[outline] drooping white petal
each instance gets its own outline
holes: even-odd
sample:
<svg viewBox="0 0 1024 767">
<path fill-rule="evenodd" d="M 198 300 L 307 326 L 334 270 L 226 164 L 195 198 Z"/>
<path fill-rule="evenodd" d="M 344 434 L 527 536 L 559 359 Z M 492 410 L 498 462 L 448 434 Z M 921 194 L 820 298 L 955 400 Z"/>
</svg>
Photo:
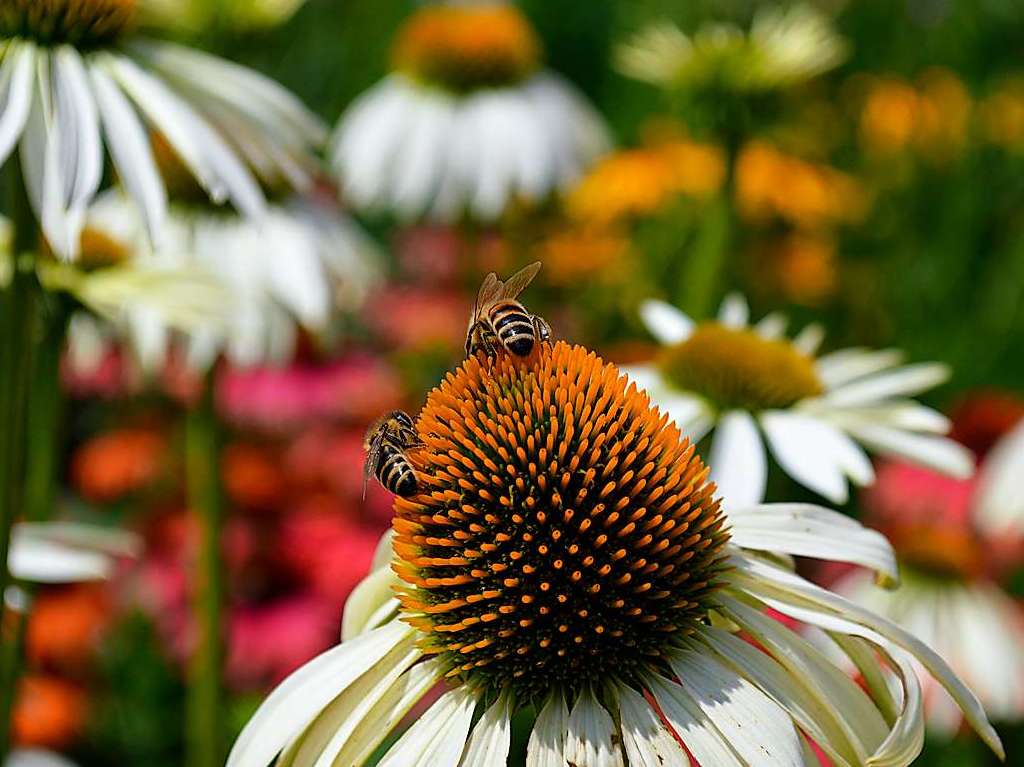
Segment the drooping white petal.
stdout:
<svg viewBox="0 0 1024 767">
<path fill-rule="evenodd" d="M 114 562 L 106 554 L 66 546 L 55 542 L 18 535 L 18 525 L 13 529 L 8 559 L 8 568 L 14 579 L 38 583 L 66 583 L 106 579 L 113 571 Z"/>
<path fill-rule="evenodd" d="M 320 713 L 326 705 L 377 664 L 398 644 L 413 634 L 413 629 L 398 621 L 394 622 L 332 648 L 301 667 L 282 682 L 264 701 L 238 737 L 227 760 L 227 767 L 267 767 L 282 749 Z"/>
<path fill-rule="evenodd" d="M 745 298 L 740 293 L 730 293 L 723 301 L 720 307 L 718 315 L 718 320 L 721 324 L 731 328 L 738 329 L 746 327 L 749 319 L 749 307 Z"/>
<path fill-rule="evenodd" d="M 416 115 L 416 130 L 411 132 L 402 146 L 398 148 L 395 158 L 393 188 L 391 192 L 391 204 L 402 219 L 411 220 L 426 210 L 440 183 L 449 140 L 454 108 L 449 96 L 437 94 L 431 98 L 422 100 Z"/>
<path fill-rule="evenodd" d="M 835 407 L 851 407 L 875 404 L 896 397 L 914 395 L 932 388 L 948 380 L 951 372 L 947 365 L 940 363 L 919 363 L 861 378 L 855 381 L 832 388 L 821 398 Z"/>
<path fill-rule="evenodd" d="M 820 419 L 798 413 L 785 411 L 770 411 L 762 414 L 760 420 L 772 452 L 782 468 L 800 483 L 838 504 L 846 503 L 848 496 L 847 474 L 860 484 L 868 484 L 875 477 L 870 461 L 862 449 L 839 429 Z"/>
<path fill-rule="evenodd" d="M 459 767 L 492 767 L 506 764 L 511 742 L 511 711 L 510 702 L 507 696 L 502 695 L 496 702 L 489 707 L 474 727 Z"/>
<path fill-rule="evenodd" d="M 726 509 L 748 507 L 761 503 L 764 499 L 767 477 L 767 463 L 764 445 L 753 418 L 747 411 L 731 411 L 722 416 L 713 435 L 709 464 L 711 469 L 710 478 L 717 486 L 719 495 L 723 500 Z"/>
<path fill-rule="evenodd" d="M 935 434 L 947 434 L 952 426 L 948 417 L 932 408 L 924 406 L 912 399 L 887 401 L 883 404 L 845 409 L 836 409 L 814 400 L 807 403 L 807 409 L 814 414 L 819 414 L 840 427 L 846 423 L 872 422 L 898 429 Z"/>
<path fill-rule="evenodd" d="M 747 767 L 730 745 L 684 688 L 657 675 L 647 680 L 648 687 L 669 724 L 698 764 L 719 767 Z"/>
<path fill-rule="evenodd" d="M 394 596 L 394 587 L 400 584 L 398 577 L 386 566 L 373 571 L 355 587 L 345 602 L 343 615 L 341 637 L 343 641 L 350 639 L 374 627 L 374 621 L 391 614 L 398 607 L 398 601 Z"/>
<path fill-rule="evenodd" d="M 559 694 L 555 694 L 545 703 L 536 720 L 528 742 L 526 767 L 564 767 L 566 762 L 565 753 L 569 714 L 564 698 Z"/>
<path fill-rule="evenodd" d="M 840 513 L 820 507 L 806 504 L 765 504 L 748 509 L 731 509 L 728 516 L 731 526 L 731 542 L 738 546 L 750 549 L 857 564 L 871 569 L 887 581 L 894 583 L 898 581 L 898 569 L 894 553 L 887 539 L 879 533 Z"/>
<path fill-rule="evenodd" d="M 968 449 L 948 438 L 932 435 L 922 435 L 868 422 L 862 423 L 845 423 L 845 430 L 867 446 L 885 455 L 895 456 L 945 473 L 953 477 L 964 478 L 970 477 L 974 471 L 974 456 Z"/>
<path fill-rule="evenodd" d="M 627 686 L 620 686 L 617 690 L 619 719 L 621 723 L 622 744 L 629 767 L 685 767 L 690 761 L 674 737 L 666 728 L 648 702 L 637 692 Z"/>
<path fill-rule="evenodd" d="M 892 349 L 872 351 L 861 348 L 849 348 L 836 351 L 818 358 L 815 363 L 816 370 L 827 390 L 832 389 L 865 376 L 887 370 L 901 364 L 903 357 L 902 352 Z"/>
<path fill-rule="evenodd" d="M 755 560 L 734 556 L 729 559 L 734 568 L 729 575 L 731 581 L 769 606 L 793 618 L 829 631 L 838 631 L 863 637 L 882 647 L 894 645 L 908 651 L 954 698 L 977 733 L 998 755 L 1004 752 L 998 736 L 986 718 L 982 707 L 974 694 L 936 653 L 907 631 L 881 616 L 876 615 L 833 593 L 814 585 L 797 575 Z"/>
<path fill-rule="evenodd" d="M 996 444 L 988 455 L 979 472 L 979 486 L 976 492 L 973 518 L 979 529 L 994 538 L 1005 535 L 1015 535 L 1024 531 L 1024 455 L 1024 420 Z"/>
<path fill-rule="evenodd" d="M 165 189 L 157 168 L 146 132 L 127 101 L 107 74 L 94 66 L 89 71 L 100 114 L 108 149 L 121 182 L 139 209 L 152 242 L 158 245 L 165 221 L 167 205 Z"/>
<path fill-rule="evenodd" d="M 837 722 L 836 708 L 815 697 L 805 686 L 808 680 L 792 674 L 774 659 L 734 634 L 715 627 L 708 627 L 700 633 L 700 642 L 704 644 L 703 652 L 714 652 L 720 661 L 730 665 L 768 695 L 792 717 L 796 724 L 818 743 L 826 752 L 836 767 L 853 767 L 863 761 L 863 751 L 860 756 L 854 742 Z M 838 717 L 846 716 L 846 711 L 840 711 Z"/>
<path fill-rule="evenodd" d="M 398 680 L 372 708 L 346 742 L 334 759 L 334 765 L 362 765 L 376 750 L 384 740 L 402 720 L 413 706 L 431 690 L 443 675 L 443 670 L 434 659 L 416 664 Z"/>
<path fill-rule="evenodd" d="M 396 645 L 382 660 L 361 676 L 348 688 L 324 708 L 310 726 L 287 747 L 276 762 L 274 767 L 330 767 L 336 756 L 357 730 L 374 706 L 399 684 L 399 679 L 423 654 L 415 645 L 415 636 L 408 636 Z"/>
<path fill-rule="evenodd" d="M 21 135 L 27 122 L 32 101 L 36 51 L 34 44 L 24 41 L 15 41 L 11 40 L 6 42 L 6 49 L 3 53 L 3 60 L 0 66 L 0 165 L 4 164 Z"/>
<path fill-rule="evenodd" d="M 445 693 L 416 721 L 388 751 L 378 763 L 378 767 L 456 767 L 465 748 L 477 698 L 463 686 Z"/>
<path fill-rule="evenodd" d="M 639 309 L 640 318 L 650 333 L 662 344 L 671 345 L 681 343 L 689 338 L 696 326 L 695 322 L 685 313 L 668 303 L 660 300 L 647 300 L 642 303 Z"/>
<path fill-rule="evenodd" d="M 692 650 L 681 650 L 670 658 L 670 665 L 680 682 L 708 718 L 729 742 L 732 748 L 749 764 L 769 766 L 802 767 L 802 754 L 798 735 L 791 719 L 783 709 L 747 679 L 708 655 L 698 653 Z"/>
<path fill-rule="evenodd" d="M 568 729 L 565 748 L 565 760 L 567 764 L 589 765 L 587 767 L 624 767 L 622 753 L 618 745 L 619 739 L 615 724 L 610 715 L 597 700 L 591 690 L 585 689 L 578 697 L 569 715 L 567 725 Z"/>
</svg>

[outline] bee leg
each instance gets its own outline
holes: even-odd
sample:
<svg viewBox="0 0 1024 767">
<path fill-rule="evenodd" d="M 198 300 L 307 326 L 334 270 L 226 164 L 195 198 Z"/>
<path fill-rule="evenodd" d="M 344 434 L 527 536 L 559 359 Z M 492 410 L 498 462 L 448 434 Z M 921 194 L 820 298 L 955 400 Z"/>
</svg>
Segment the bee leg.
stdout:
<svg viewBox="0 0 1024 767">
<path fill-rule="evenodd" d="M 531 317 L 536 337 L 542 343 L 551 341 L 552 331 L 548 322 L 540 316 L 534 315 Z"/>
</svg>

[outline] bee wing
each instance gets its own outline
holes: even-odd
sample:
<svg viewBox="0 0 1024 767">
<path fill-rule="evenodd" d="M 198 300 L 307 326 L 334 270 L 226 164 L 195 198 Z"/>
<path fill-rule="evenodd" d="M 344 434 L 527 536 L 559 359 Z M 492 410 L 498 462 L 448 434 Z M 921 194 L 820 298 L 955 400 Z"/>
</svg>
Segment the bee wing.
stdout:
<svg viewBox="0 0 1024 767">
<path fill-rule="evenodd" d="M 362 498 L 365 500 L 366 487 L 369 479 L 378 460 L 383 442 L 382 434 L 375 434 L 369 443 L 367 458 L 364 464 L 362 491 Z"/>
<path fill-rule="evenodd" d="M 494 272 L 487 274 L 482 283 L 477 295 L 473 310 L 473 314 L 471 318 L 471 325 L 478 319 L 481 312 L 487 305 L 491 303 L 502 293 L 503 283 Z"/>
<path fill-rule="evenodd" d="M 531 282 L 541 268 L 541 262 L 537 261 L 525 267 L 512 276 L 508 281 L 504 283 L 501 293 L 501 298 L 508 299 L 515 299 Z"/>
</svg>

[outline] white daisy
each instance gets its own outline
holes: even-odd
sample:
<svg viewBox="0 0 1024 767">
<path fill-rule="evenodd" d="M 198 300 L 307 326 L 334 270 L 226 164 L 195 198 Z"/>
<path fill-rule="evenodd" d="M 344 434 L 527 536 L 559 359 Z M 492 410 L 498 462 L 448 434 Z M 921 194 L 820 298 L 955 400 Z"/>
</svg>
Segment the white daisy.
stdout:
<svg viewBox="0 0 1024 767">
<path fill-rule="evenodd" d="M 993 542 L 1019 541 L 1024 533 L 1024 494 L 1020 491 L 1024 460 L 1024 422 L 998 443 L 981 467 L 965 518 L 950 530 L 941 509 L 916 508 L 913 515 L 930 517 L 917 521 L 930 529 L 908 528 L 910 551 L 899 546 L 904 582 L 899 590 L 890 592 L 877 589 L 858 571 L 835 582 L 833 590 L 906 628 L 941 653 L 965 681 L 976 691 L 989 716 L 1000 721 L 1024 720 L 1024 610 L 1000 588 L 985 566 L 992 557 Z M 953 736 L 963 723 L 959 709 L 947 694 L 919 669 L 929 726 L 937 732 Z M 907 507 L 929 503 L 917 484 L 905 487 Z M 899 515 L 899 509 L 887 509 L 884 516 Z M 895 488 L 890 488 L 886 495 L 891 506 Z M 889 521 L 899 526 L 902 519 Z"/>
<path fill-rule="evenodd" d="M 186 331 L 189 361 L 196 367 L 205 369 L 222 353 L 239 366 L 284 361 L 291 355 L 299 326 L 316 333 L 324 330 L 335 308 L 357 309 L 378 277 L 377 253 L 367 237 L 337 210 L 311 201 L 295 199 L 280 205 L 271 205 L 259 220 L 188 204 L 171 206 L 162 249 L 151 248 L 141 219 L 123 195 L 115 190 L 102 196 L 89 210 L 88 227 L 123 245 L 137 271 L 187 269 L 202 272 L 218 286 L 225 300 L 223 321 L 184 327 L 167 307 L 139 302 L 124 307 L 118 325 L 144 369 L 153 370 L 165 362 L 177 329 Z M 72 328 L 72 343 L 77 337 L 87 346 L 96 333 L 80 325 Z"/>
<path fill-rule="evenodd" d="M 798 4 L 784 8 L 768 5 L 756 14 L 748 32 L 728 23 L 708 23 L 690 37 L 671 22 L 660 22 L 641 32 L 618 51 L 619 68 L 626 74 L 637 79 L 668 87 L 705 88 L 725 88 L 741 92 L 762 91 L 794 85 L 831 70 L 843 62 L 848 54 L 849 46 L 834 30 L 828 18 L 812 6 Z"/>
<path fill-rule="evenodd" d="M 348 198 L 361 207 L 389 209 L 404 219 L 426 216 L 448 222 L 465 213 L 485 222 L 497 218 L 513 199 L 535 202 L 574 183 L 590 160 L 609 146 L 603 121 L 572 86 L 556 75 L 539 69 L 539 42 L 518 9 L 500 3 L 434 5 L 419 10 L 400 32 L 394 51 L 394 71 L 356 101 L 342 119 L 333 140 L 333 160 Z"/>
<path fill-rule="evenodd" d="M 246 166 L 300 183 L 308 182 L 309 150 L 324 139 L 323 126 L 290 93 L 253 71 L 180 46 L 138 38 L 133 32 L 144 16 L 146 0 L 6 0 L 0 17 L 0 164 L 20 145 L 20 158 L 29 197 L 49 243 L 62 257 L 75 258 L 88 206 L 102 183 L 105 146 L 120 180 L 138 208 L 151 237 L 159 241 L 166 213 L 166 196 L 147 136 L 148 129 L 159 130 L 176 150 L 189 170 L 217 203 L 230 200 L 244 214 L 259 214 L 264 210 L 264 194 Z"/>
<path fill-rule="evenodd" d="M 835 512 L 806 505 L 766 505 L 722 511 L 702 463 L 676 427 L 620 372 L 583 348 L 544 344 L 529 360 L 471 358 L 431 392 L 416 425 L 425 447 L 408 453 L 417 470 L 419 494 L 396 500 L 393 541 L 384 541 L 370 573 L 345 605 L 344 641 L 289 676 L 265 701 L 235 742 L 227 767 L 362 764 L 396 728 L 413 705 L 443 680 L 443 695 L 384 753 L 380 767 L 502 767 L 510 757 L 512 716 L 533 716 L 526 767 L 686 767 L 691 763 L 729 767 L 816 766 L 808 741 L 816 743 L 836 765 L 909 765 L 923 744 L 921 691 L 911 663 L 916 659 L 945 686 L 992 749 L 1002 750 L 976 699 L 937 655 L 904 630 L 793 573 L 790 555 L 834 559 L 866 566 L 887 580 L 895 577 L 895 561 L 884 537 Z M 767 607 L 829 632 L 869 679 L 865 690 L 820 651 L 765 613 Z"/>
<path fill-rule="evenodd" d="M 712 432 L 710 459 L 712 477 L 727 505 L 747 506 L 764 500 L 768 468 L 765 441 L 781 468 L 799 483 L 838 504 L 848 500 L 848 481 L 864 487 L 874 481 L 874 472 L 864 448 L 899 457 L 958 476 L 970 476 L 974 460 L 967 449 L 943 436 L 949 429 L 948 418 L 910 398 L 943 382 L 950 376 L 947 366 L 937 363 L 903 365 L 900 351 L 849 348 L 816 357 L 824 333 L 818 325 L 809 325 L 792 339 L 785 337 L 786 318 L 771 313 L 751 327 L 745 299 L 734 294 L 723 302 L 717 320 L 698 323 L 673 306 L 660 301 L 645 301 L 640 315 L 649 330 L 665 347 L 654 363 L 629 367 L 627 371 L 695 442 Z"/>
</svg>

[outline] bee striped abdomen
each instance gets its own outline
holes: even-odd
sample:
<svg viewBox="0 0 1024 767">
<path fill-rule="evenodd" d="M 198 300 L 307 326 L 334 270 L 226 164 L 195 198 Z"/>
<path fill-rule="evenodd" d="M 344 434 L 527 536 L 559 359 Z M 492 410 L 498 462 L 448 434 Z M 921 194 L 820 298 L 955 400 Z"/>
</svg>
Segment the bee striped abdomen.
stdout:
<svg viewBox="0 0 1024 767">
<path fill-rule="evenodd" d="M 501 344 L 512 353 L 518 356 L 527 356 L 532 350 L 536 339 L 534 325 L 531 317 L 518 302 L 508 301 L 494 305 L 490 313 L 491 324 Z"/>
<path fill-rule="evenodd" d="M 403 497 L 413 496 L 417 491 L 417 482 L 413 468 L 401 450 L 385 442 L 381 450 L 381 456 L 376 468 L 376 477 L 382 485 L 391 492 Z"/>
</svg>

